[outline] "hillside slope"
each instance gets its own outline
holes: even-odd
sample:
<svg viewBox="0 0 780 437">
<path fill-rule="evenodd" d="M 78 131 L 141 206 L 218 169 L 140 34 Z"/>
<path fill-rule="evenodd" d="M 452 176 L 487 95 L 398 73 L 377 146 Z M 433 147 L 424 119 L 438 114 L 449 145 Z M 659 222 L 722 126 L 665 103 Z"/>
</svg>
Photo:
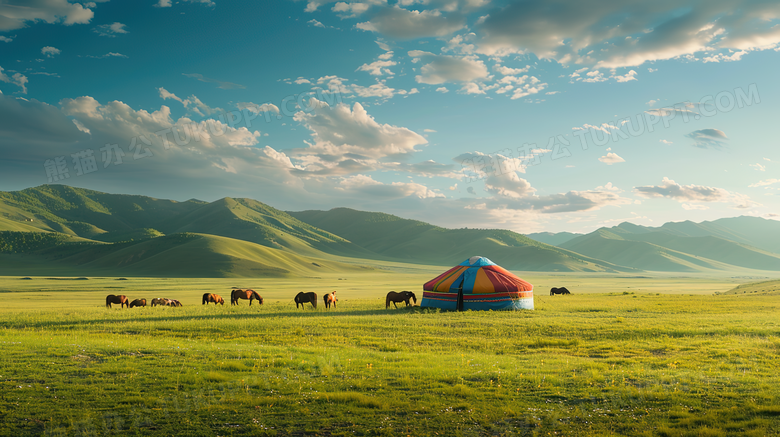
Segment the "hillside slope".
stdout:
<svg viewBox="0 0 780 437">
<path fill-rule="evenodd" d="M 445 229 L 423 222 L 405 219 L 389 214 L 358 211 L 346 208 L 337 208 L 327 211 L 312 211 L 288 212 L 293 216 L 311 225 L 340 236 L 369 251 L 401 261 L 437 265 L 454 265 L 474 255 L 483 255 L 506 268 L 519 270 L 540 271 L 625 271 L 630 269 L 541 243 L 511 231 L 501 230 Z"/>
</svg>

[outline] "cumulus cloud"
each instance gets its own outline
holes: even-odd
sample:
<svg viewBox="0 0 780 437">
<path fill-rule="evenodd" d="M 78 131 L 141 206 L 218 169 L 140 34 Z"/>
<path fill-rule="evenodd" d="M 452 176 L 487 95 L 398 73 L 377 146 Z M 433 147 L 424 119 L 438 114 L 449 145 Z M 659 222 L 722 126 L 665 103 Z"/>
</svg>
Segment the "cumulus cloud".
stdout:
<svg viewBox="0 0 780 437">
<path fill-rule="evenodd" d="M 250 102 L 240 102 L 236 104 L 236 105 L 239 110 L 246 110 L 251 112 L 255 114 L 266 112 L 273 112 L 279 114 L 280 112 L 279 108 L 275 105 L 271 103 L 258 104 Z"/>
<path fill-rule="evenodd" d="M 446 36 L 464 27 L 465 23 L 464 17 L 455 13 L 445 15 L 436 9 L 420 11 L 404 9 L 397 5 L 383 8 L 368 21 L 356 24 L 356 28 L 366 31 L 375 32 L 397 39 L 412 39 L 424 37 L 441 37 Z"/>
<path fill-rule="evenodd" d="M 760 181 L 756 183 L 750 185 L 748 186 L 752 188 L 761 187 L 767 187 L 767 186 L 780 183 L 780 179 L 772 178 L 773 179 L 768 179 Z"/>
<path fill-rule="evenodd" d="M 488 77 L 488 72 L 487 68 L 483 62 L 475 57 L 460 57 L 445 55 L 437 55 L 417 50 L 408 52 L 410 57 L 422 59 L 426 64 L 422 66 L 420 70 L 421 74 L 416 76 L 415 79 L 418 83 L 433 84 L 440 84 L 448 82 L 469 82 Z"/>
<path fill-rule="evenodd" d="M 93 18 L 94 14 L 90 8 L 95 6 L 94 2 L 88 6 L 78 3 L 71 3 L 67 0 L 9 0 L 0 3 L 0 31 L 8 31 L 23 28 L 32 22 L 41 21 L 51 24 L 60 23 L 65 25 L 86 24 Z"/>
<path fill-rule="evenodd" d="M 335 187 L 338 190 L 373 197 L 371 198 L 386 200 L 404 198 L 412 196 L 422 199 L 428 198 L 445 197 L 444 195 L 418 183 L 393 182 L 388 184 L 382 183 L 373 179 L 369 176 L 360 174 L 343 178 Z"/>
<path fill-rule="evenodd" d="M 380 167 L 380 160 L 395 157 L 407 156 L 415 151 L 415 147 L 427 144 L 427 140 L 422 136 L 406 128 L 379 123 L 371 117 L 360 103 L 355 103 L 352 108 L 342 103 L 332 107 L 313 98 L 314 104 L 308 105 L 315 108 L 310 114 L 302 111 L 295 114 L 294 119 L 311 131 L 311 141 L 307 142 L 308 147 L 291 151 L 307 172 L 318 175 L 349 174 Z"/>
<path fill-rule="evenodd" d="M 194 95 L 192 95 L 185 99 L 181 98 L 161 87 L 158 90 L 159 95 L 163 100 L 172 99 L 180 102 L 185 108 L 194 112 L 202 117 L 213 114 L 218 112 L 222 112 L 222 109 L 218 108 L 212 108 L 204 103 Z"/>
<path fill-rule="evenodd" d="M 359 67 L 356 71 L 365 71 L 372 75 L 380 76 L 383 75 L 391 75 L 395 74 L 389 69 L 389 67 L 397 65 L 397 62 L 389 59 L 387 56 L 386 59 L 381 59 L 373 62 L 369 64 L 366 63 Z M 391 58 L 392 52 L 388 52 Z"/>
<path fill-rule="evenodd" d="M 46 56 L 50 58 L 60 54 L 61 52 L 62 51 L 54 47 L 48 46 L 46 46 L 41 49 L 41 53 Z"/>
<path fill-rule="evenodd" d="M 624 159 L 616 154 L 611 152 L 610 152 L 606 155 L 599 158 L 599 161 L 608 165 L 610 165 L 618 163 L 625 162 L 625 159 Z"/>
<path fill-rule="evenodd" d="M 28 81 L 27 77 L 20 73 L 16 72 L 11 76 L 9 76 L 3 72 L 5 70 L 0 66 L 0 81 L 1 81 L 19 86 L 21 89 L 22 94 L 27 94 L 26 84 Z"/>
<path fill-rule="evenodd" d="M 608 0 L 581 2 L 570 0 L 532 0 L 512 3 L 487 16 L 476 28 L 479 35 L 478 52 L 498 56 L 514 53 L 532 53 L 541 58 L 554 60 L 565 65 L 578 64 L 611 69 L 636 66 L 652 61 L 693 56 L 699 53 L 710 53 L 709 61 L 739 59 L 745 52 L 775 47 L 780 41 L 780 29 L 777 25 L 780 17 L 780 5 L 754 0 L 738 0 L 734 2 L 707 2 L 660 0 L 651 3 L 634 1 L 617 4 Z M 621 80 L 631 80 L 630 76 Z"/>
<path fill-rule="evenodd" d="M 693 140 L 694 140 L 694 146 L 705 149 L 719 149 L 725 146 L 728 139 L 726 135 L 723 131 L 716 129 L 702 129 L 700 130 L 696 130 L 684 136 Z"/>
</svg>

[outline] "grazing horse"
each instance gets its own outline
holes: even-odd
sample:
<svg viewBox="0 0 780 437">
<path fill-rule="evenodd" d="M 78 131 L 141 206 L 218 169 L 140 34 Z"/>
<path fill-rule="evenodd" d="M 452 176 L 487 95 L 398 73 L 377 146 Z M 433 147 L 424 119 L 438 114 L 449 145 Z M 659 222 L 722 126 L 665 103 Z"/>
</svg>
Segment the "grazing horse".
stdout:
<svg viewBox="0 0 780 437">
<path fill-rule="evenodd" d="M 164 298 L 155 298 L 151 300 L 151 306 L 153 307 L 158 305 L 162 306 L 166 304 L 166 299 Z"/>
<path fill-rule="evenodd" d="M 231 293 L 231 305 L 238 305 L 238 299 L 248 299 L 251 307 L 253 299 L 257 300 L 259 304 L 263 304 L 263 299 L 256 291 L 249 289 L 234 289 Z"/>
<path fill-rule="evenodd" d="M 120 308 L 123 308 L 127 304 L 129 308 L 129 303 L 127 297 L 124 295 L 107 295 L 106 300 L 106 307 L 111 309 L 111 304 L 120 304 Z"/>
<path fill-rule="evenodd" d="M 566 295 L 571 294 L 568 289 L 564 287 L 558 288 L 553 287 L 550 291 L 550 296 L 557 295 L 555 294 Z"/>
<path fill-rule="evenodd" d="M 129 304 L 129 308 L 138 307 L 146 307 L 147 303 L 146 299 L 135 299 Z"/>
<path fill-rule="evenodd" d="M 331 307 L 331 303 L 335 309 L 336 306 L 336 302 L 339 300 L 336 298 L 336 291 L 324 295 L 323 298 L 326 309 Z"/>
<path fill-rule="evenodd" d="M 181 307 L 183 306 L 181 302 L 177 300 L 173 299 L 165 299 L 166 303 L 165 304 L 166 306 L 177 307 Z"/>
<path fill-rule="evenodd" d="M 208 293 L 203 294 L 203 299 L 202 304 L 204 305 L 212 302 L 216 305 L 216 304 L 220 304 L 224 306 L 224 300 L 220 295 L 216 294 Z"/>
<path fill-rule="evenodd" d="M 305 303 L 312 303 L 313 308 L 317 309 L 317 294 L 313 292 L 299 292 L 294 298 L 296 305 L 296 309 L 300 303 L 302 309 Z"/>
<path fill-rule="evenodd" d="M 394 291 L 390 291 L 387 295 L 386 300 L 386 309 L 389 308 L 391 301 L 396 309 L 397 307 L 396 302 L 405 302 L 407 306 L 411 305 L 410 302 L 410 298 L 416 305 L 417 301 L 416 295 L 410 291 L 403 291 L 399 293 Z"/>
</svg>

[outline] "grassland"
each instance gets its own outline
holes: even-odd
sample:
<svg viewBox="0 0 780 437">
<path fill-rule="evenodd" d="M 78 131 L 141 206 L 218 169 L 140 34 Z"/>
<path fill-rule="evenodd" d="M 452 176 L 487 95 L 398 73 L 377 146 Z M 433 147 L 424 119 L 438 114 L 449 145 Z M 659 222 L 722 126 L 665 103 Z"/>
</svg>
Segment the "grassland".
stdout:
<svg viewBox="0 0 780 437">
<path fill-rule="evenodd" d="M 417 290 L 435 271 L 404 272 L 389 270 L 369 274 L 351 273 L 296 280 L 115 278 L 65 279 L 0 277 L 0 418 L 0 435 L 462 435 L 466 436 L 539 435 L 776 435 L 780 427 L 780 376 L 776 370 L 780 351 L 780 295 L 755 293 L 721 294 L 749 280 L 744 278 L 578 275 L 522 275 L 537 286 L 536 311 L 447 313 L 411 308 L 385 311 L 382 296 L 391 289 Z M 200 295 L 206 291 L 226 294 L 231 286 L 254 287 L 267 300 L 263 306 L 200 306 Z M 148 298 L 163 296 L 182 300 L 184 308 L 104 309 L 103 298 L 109 293 Z M 298 291 L 338 291 L 340 300 L 335 310 L 296 309 L 290 298 Z M 547 297 L 543 290 L 565 284 L 574 295 Z M 769 283 L 742 291 L 767 289 Z"/>
</svg>

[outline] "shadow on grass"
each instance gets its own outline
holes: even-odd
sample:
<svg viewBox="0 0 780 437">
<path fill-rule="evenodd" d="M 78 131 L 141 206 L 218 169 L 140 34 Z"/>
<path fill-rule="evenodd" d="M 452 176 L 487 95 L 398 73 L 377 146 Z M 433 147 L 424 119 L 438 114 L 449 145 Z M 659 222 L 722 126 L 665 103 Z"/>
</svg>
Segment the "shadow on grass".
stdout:
<svg viewBox="0 0 780 437">
<path fill-rule="evenodd" d="M 343 312 L 324 310 L 304 310 L 263 313 L 197 314 L 190 314 L 177 316 L 171 315 L 150 316 L 145 314 L 139 314 L 140 317 L 113 319 L 104 318 L 57 321 L 48 320 L 37 322 L 26 320 L 17 324 L 8 320 L 0 322 L 0 327 L 7 328 L 35 328 L 79 326 L 87 322 L 91 324 L 118 324 L 130 322 L 168 322 L 189 321 L 194 319 L 222 321 L 231 320 L 291 318 L 297 317 L 310 318 L 352 317 L 371 316 L 387 316 L 407 314 L 434 314 L 439 312 L 431 309 L 415 306 L 396 309 L 385 309 L 351 310 Z M 178 311 L 174 308 L 159 309 L 155 308 L 142 308 L 138 309 L 124 309 L 119 311 L 131 311 L 135 312 L 148 311 Z"/>
</svg>

